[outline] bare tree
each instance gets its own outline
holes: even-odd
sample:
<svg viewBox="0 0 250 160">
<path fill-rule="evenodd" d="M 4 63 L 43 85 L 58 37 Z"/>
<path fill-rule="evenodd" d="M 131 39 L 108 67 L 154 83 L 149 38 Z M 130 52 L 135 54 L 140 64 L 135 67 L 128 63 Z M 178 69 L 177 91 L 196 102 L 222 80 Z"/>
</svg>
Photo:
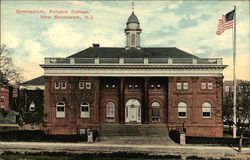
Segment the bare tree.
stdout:
<svg viewBox="0 0 250 160">
<path fill-rule="evenodd" d="M 224 95 L 223 100 L 222 115 L 223 121 L 226 122 L 226 123 L 229 127 L 229 131 L 231 131 L 231 127 L 233 124 L 233 92 L 230 91 Z"/>
<path fill-rule="evenodd" d="M 242 81 L 238 84 L 237 89 L 237 98 L 236 115 L 237 123 L 235 124 L 233 121 L 233 92 L 230 90 L 223 98 L 223 110 L 222 108 L 223 114 L 223 120 L 227 122 L 229 125 L 229 129 L 230 127 L 231 129 L 230 125 L 236 125 L 237 128 L 237 134 L 240 135 L 238 152 L 239 151 L 240 153 L 242 150 L 242 146 L 243 136 L 246 131 L 246 129 L 249 129 L 250 127 L 250 82 L 244 81 Z M 228 130 L 231 131 L 230 129 Z"/>
<path fill-rule="evenodd" d="M 242 151 L 242 147 L 243 135 L 247 128 L 248 129 L 250 126 L 250 83 L 248 82 L 244 82 L 244 81 L 240 83 L 239 87 L 239 93 L 237 106 L 237 110 L 236 114 L 237 118 L 237 124 L 238 133 L 240 134 L 239 147 L 238 151 L 240 152 Z"/>
<path fill-rule="evenodd" d="M 21 82 L 22 78 L 22 72 L 14 65 L 11 57 L 10 56 L 14 51 L 13 49 L 9 48 L 6 47 L 8 46 L 4 44 L 0 44 L 0 85 L 7 84 L 11 82 L 12 83 L 17 83 Z"/>
</svg>

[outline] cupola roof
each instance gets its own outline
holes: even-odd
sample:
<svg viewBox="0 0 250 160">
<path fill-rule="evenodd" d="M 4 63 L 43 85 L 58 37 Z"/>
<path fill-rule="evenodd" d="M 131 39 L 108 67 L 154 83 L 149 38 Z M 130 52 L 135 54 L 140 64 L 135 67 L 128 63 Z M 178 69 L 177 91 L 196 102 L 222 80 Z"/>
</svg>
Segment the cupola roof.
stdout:
<svg viewBox="0 0 250 160">
<path fill-rule="evenodd" d="M 127 24 L 132 23 L 138 23 L 139 25 L 139 21 L 137 17 L 134 13 L 133 11 L 132 13 L 128 19 Z"/>
</svg>

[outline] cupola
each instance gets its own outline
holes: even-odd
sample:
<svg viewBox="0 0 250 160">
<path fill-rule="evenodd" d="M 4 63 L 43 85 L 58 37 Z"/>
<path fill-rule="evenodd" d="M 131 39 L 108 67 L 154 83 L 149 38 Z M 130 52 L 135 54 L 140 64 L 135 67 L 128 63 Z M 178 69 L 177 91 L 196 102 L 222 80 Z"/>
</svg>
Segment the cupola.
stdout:
<svg viewBox="0 0 250 160">
<path fill-rule="evenodd" d="M 126 47 L 125 47 L 126 49 L 135 48 L 140 49 L 140 34 L 141 32 L 140 25 L 139 21 L 137 17 L 134 13 L 134 11 L 132 11 L 132 13 L 129 17 L 127 21 L 127 24 L 125 29 L 126 41 Z"/>
</svg>

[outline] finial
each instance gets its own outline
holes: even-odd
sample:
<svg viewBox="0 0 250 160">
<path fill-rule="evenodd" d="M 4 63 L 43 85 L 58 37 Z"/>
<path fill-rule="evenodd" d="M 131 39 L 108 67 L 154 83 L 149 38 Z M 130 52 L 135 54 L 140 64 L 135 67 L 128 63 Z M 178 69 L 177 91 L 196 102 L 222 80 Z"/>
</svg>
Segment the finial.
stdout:
<svg viewBox="0 0 250 160">
<path fill-rule="evenodd" d="M 132 13 L 134 10 L 134 1 L 132 1 Z"/>
</svg>

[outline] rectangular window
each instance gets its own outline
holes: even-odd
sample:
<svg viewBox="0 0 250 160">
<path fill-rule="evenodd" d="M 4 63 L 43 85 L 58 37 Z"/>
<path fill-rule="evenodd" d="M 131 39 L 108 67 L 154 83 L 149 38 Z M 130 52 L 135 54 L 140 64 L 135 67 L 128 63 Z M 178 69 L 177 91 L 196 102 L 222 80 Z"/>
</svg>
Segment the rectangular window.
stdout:
<svg viewBox="0 0 250 160">
<path fill-rule="evenodd" d="M 134 87 L 136 89 L 140 88 L 139 87 L 138 84 L 135 84 Z"/>
<path fill-rule="evenodd" d="M 177 90 L 182 90 L 182 83 L 178 82 L 177 85 Z"/>
<path fill-rule="evenodd" d="M 150 86 L 151 89 L 154 89 L 154 85 L 152 83 Z"/>
<path fill-rule="evenodd" d="M 0 99 L 0 102 L 4 102 L 4 97 L 3 95 Z"/>
<path fill-rule="evenodd" d="M 80 134 L 86 134 L 86 129 L 80 129 Z"/>
<path fill-rule="evenodd" d="M 64 112 L 64 107 L 57 107 L 57 111 L 60 112 Z"/>
<path fill-rule="evenodd" d="M 79 89 L 84 89 L 84 82 L 79 82 Z"/>
<path fill-rule="evenodd" d="M 81 109 L 81 118 L 89 118 L 90 116 L 89 106 L 82 106 Z"/>
<path fill-rule="evenodd" d="M 55 89 L 60 89 L 60 82 L 55 82 Z"/>
<path fill-rule="evenodd" d="M 202 108 L 203 114 L 203 118 L 210 118 L 211 116 L 211 108 Z"/>
<path fill-rule="evenodd" d="M 208 84 L 208 88 L 209 90 L 213 89 L 213 83 L 209 82 Z"/>
<path fill-rule="evenodd" d="M 188 90 L 188 84 L 189 83 L 185 82 L 183 84 L 183 90 Z"/>
<path fill-rule="evenodd" d="M 66 89 L 66 82 L 61 82 L 61 87 L 62 89 Z"/>
<path fill-rule="evenodd" d="M 132 84 L 129 84 L 128 87 L 128 89 L 132 89 Z"/>
<path fill-rule="evenodd" d="M 64 118 L 65 116 L 65 107 L 62 106 L 58 106 L 57 108 L 56 117 L 59 118 Z"/>
<path fill-rule="evenodd" d="M 161 85 L 159 84 L 157 84 L 157 89 L 161 89 Z"/>
<path fill-rule="evenodd" d="M 202 82 L 201 85 L 201 89 L 206 89 L 206 82 Z"/>
<path fill-rule="evenodd" d="M 107 84 L 106 83 L 105 88 L 109 88 L 109 84 Z"/>
<path fill-rule="evenodd" d="M 225 92 L 229 92 L 230 88 L 229 86 L 225 86 Z"/>
<path fill-rule="evenodd" d="M 178 107 L 178 117 L 181 118 L 186 118 L 186 107 Z"/>
<path fill-rule="evenodd" d="M 86 89 L 90 90 L 91 88 L 91 83 L 90 82 L 86 82 L 85 85 L 86 85 Z"/>
</svg>

